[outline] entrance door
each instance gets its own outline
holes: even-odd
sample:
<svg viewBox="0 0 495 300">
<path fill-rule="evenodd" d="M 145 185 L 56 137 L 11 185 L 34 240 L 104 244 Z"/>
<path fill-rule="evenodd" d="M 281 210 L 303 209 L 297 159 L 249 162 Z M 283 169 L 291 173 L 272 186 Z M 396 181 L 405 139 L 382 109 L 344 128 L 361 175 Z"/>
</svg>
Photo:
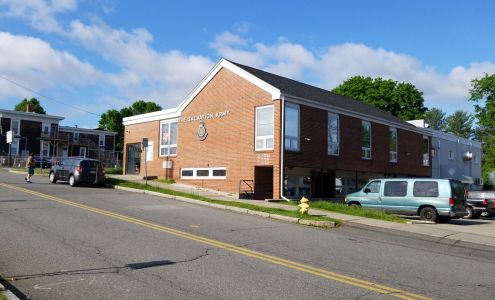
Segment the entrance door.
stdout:
<svg viewBox="0 0 495 300">
<path fill-rule="evenodd" d="M 328 198 L 335 197 L 335 172 L 330 171 L 328 172 L 322 172 L 312 171 L 311 181 L 312 187 L 311 189 L 312 193 L 312 197 L 317 198 Z"/>
<path fill-rule="evenodd" d="M 265 167 L 267 166 L 255 166 L 254 187 L 254 199 L 258 200 L 273 199 L 273 167 L 271 166 Z"/>
<path fill-rule="evenodd" d="M 126 174 L 140 174 L 141 152 L 141 146 L 140 142 L 135 144 L 127 144 L 126 149 Z"/>
</svg>

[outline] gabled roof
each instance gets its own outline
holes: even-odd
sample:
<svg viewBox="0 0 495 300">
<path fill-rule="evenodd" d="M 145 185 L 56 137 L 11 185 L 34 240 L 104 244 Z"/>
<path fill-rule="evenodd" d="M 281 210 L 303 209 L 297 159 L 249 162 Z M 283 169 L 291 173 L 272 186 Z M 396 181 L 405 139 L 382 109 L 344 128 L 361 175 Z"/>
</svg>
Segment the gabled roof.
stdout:
<svg viewBox="0 0 495 300">
<path fill-rule="evenodd" d="M 327 90 L 323 89 L 300 82 L 264 71 L 230 61 L 231 63 L 254 75 L 258 78 L 280 90 L 283 95 L 292 96 L 303 99 L 309 100 L 336 107 L 349 111 L 358 113 L 386 120 L 390 122 L 399 123 L 406 126 L 412 126 L 391 114 L 364 102 L 352 98 L 339 95 Z"/>
<path fill-rule="evenodd" d="M 344 114 L 357 116 L 362 119 L 370 120 L 403 128 L 416 132 L 427 133 L 406 122 L 405 122 L 389 113 L 381 110 L 369 104 L 351 98 L 338 95 L 329 91 L 294 80 L 224 59 L 221 59 L 183 101 L 178 107 L 156 112 L 123 118 L 124 125 L 128 125 L 161 120 L 171 119 L 180 117 L 182 112 L 189 104 L 215 76 L 223 68 L 225 68 L 269 93 L 273 100 L 285 98 L 295 99 L 305 104 L 323 106 L 321 107 L 330 108 Z"/>
</svg>

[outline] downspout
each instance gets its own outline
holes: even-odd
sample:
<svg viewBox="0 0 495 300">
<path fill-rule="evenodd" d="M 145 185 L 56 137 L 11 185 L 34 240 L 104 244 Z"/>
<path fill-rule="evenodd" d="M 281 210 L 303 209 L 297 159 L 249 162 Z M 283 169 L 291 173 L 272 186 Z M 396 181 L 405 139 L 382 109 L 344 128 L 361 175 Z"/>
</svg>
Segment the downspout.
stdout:
<svg viewBox="0 0 495 300">
<path fill-rule="evenodd" d="M 281 144 L 280 159 L 281 157 L 280 164 L 280 197 L 285 200 L 289 202 L 290 200 L 283 195 L 283 191 L 284 183 L 283 185 L 284 173 L 284 152 L 285 144 L 284 146 L 285 140 L 285 98 L 282 94 L 281 99 L 281 131 L 280 135 L 281 139 L 280 146 Z"/>
</svg>

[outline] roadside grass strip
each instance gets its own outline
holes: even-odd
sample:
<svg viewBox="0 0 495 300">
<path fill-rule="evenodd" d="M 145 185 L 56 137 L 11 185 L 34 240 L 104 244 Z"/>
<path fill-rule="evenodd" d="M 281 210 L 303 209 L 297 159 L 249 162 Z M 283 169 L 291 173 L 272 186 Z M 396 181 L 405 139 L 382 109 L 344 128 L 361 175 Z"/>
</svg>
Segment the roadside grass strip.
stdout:
<svg viewBox="0 0 495 300">
<path fill-rule="evenodd" d="M 213 199 L 207 197 L 173 190 L 150 185 L 146 185 L 139 183 L 117 179 L 111 178 L 107 178 L 107 183 L 114 185 L 130 188 L 150 191 L 164 194 L 192 199 L 200 201 L 228 206 L 237 207 L 250 210 L 255 211 L 286 216 L 296 218 L 307 220 L 322 221 L 329 221 L 334 222 L 337 227 L 342 222 L 339 220 L 327 217 L 312 215 L 301 215 L 296 209 L 292 210 L 279 209 L 260 206 L 240 202 L 223 200 Z"/>
<path fill-rule="evenodd" d="M 394 215 L 388 214 L 380 210 L 368 209 L 360 207 L 353 206 L 349 206 L 345 204 L 318 200 L 320 201 L 310 201 L 310 208 L 316 209 L 333 212 L 356 216 L 369 218 L 387 221 L 402 223 L 407 223 L 408 220 Z M 289 202 L 282 202 L 280 203 L 295 206 L 296 206 L 300 203 L 296 201 L 291 201 Z"/>
<path fill-rule="evenodd" d="M 318 268 L 255 251 L 245 248 L 222 242 L 168 227 L 110 211 L 86 205 L 81 204 L 53 196 L 8 184 L 0 183 L 1 187 L 7 188 L 21 192 L 37 196 L 41 198 L 88 211 L 154 230 L 215 247 L 221 249 L 275 264 L 316 276 L 328 279 L 383 294 L 393 296 L 397 298 L 410 300 L 415 299 L 429 300 L 430 298 L 417 294 L 410 293 L 402 290 L 345 275 L 340 274 L 324 269 Z"/>
</svg>

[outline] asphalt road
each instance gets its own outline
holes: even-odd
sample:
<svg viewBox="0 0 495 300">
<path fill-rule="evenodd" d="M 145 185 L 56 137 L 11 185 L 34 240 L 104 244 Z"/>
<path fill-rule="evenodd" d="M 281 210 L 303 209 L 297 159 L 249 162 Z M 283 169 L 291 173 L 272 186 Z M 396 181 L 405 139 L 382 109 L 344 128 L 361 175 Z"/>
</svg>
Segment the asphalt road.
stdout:
<svg viewBox="0 0 495 300">
<path fill-rule="evenodd" d="M 219 210 L 169 199 L 103 188 L 81 187 L 72 188 L 63 183 L 50 184 L 47 177 L 34 176 L 32 184 L 23 182 L 23 175 L 0 172 L 0 275 L 22 297 L 34 299 L 316 299 L 428 299 L 494 299 L 495 252 L 486 252 L 435 243 L 429 241 L 344 226 L 336 229 L 319 229 Z"/>
</svg>

